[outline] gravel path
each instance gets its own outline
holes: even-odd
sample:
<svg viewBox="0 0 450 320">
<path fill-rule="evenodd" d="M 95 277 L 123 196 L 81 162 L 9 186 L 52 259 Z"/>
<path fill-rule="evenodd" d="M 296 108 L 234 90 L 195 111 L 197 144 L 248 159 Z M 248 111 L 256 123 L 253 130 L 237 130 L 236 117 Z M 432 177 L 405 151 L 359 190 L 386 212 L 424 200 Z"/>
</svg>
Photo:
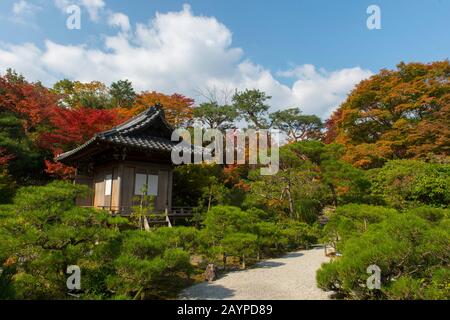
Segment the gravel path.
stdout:
<svg viewBox="0 0 450 320">
<path fill-rule="evenodd" d="M 315 277 L 316 271 L 322 263 L 326 262 L 330 259 L 324 256 L 324 252 L 322 248 L 298 251 L 288 254 L 280 258 L 263 261 L 250 269 L 241 271 L 231 272 L 210 284 L 206 282 L 195 285 L 184 290 L 179 297 L 182 299 L 196 299 L 231 300 L 235 299 L 250 300 L 322 300 L 329 299 L 329 293 L 323 291 L 317 287 Z"/>
</svg>

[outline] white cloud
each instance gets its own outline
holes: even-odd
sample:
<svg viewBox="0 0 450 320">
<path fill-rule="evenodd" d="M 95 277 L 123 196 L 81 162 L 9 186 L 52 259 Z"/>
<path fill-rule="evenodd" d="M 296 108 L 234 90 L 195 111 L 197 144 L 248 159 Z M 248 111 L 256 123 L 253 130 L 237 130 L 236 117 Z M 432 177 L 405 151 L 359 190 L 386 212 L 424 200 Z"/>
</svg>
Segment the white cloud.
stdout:
<svg viewBox="0 0 450 320">
<path fill-rule="evenodd" d="M 32 15 L 37 11 L 41 9 L 42 8 L 38 6 L 30 3 L 24 0 L 16 1 L 13 5 L 13 12 L 15 16 L 21 16 Z"/>
<path fill-rule="evenodd" d="M 130 24 L 128 16 L 122 13 L 113 13 L 109 15 L 108 23 L 110 26 L 119 27 L 122 31 L 127 32 L 130 30 Z"/>
<path fill-rule="evenodd" d="M 91 20 L 96 22 L 99 21 L 100 13 L 105 7 L 105 3 L 104 0 L 54 0 L 54 5 L 58 8 L 65 13 L 66 8 L 71 5 L 78 5 L 84 7 L 88 13 L 89 16 Z"/>
<path fill-rule="evenodd" d="M 368 70 L 364 70 L 359 67 L 341 69 L 332 72 L 328 72 L 323 69 L 317 70 L 313 65 L 307 64 L 293 69 L 278 73 L 280 76 L 291 77 L 296 79 L 291 89 L 294 101 L 307 113 L 312 113 L 328 115 L 344 100 L 356 83 L 371 76 L 372 72 Z"/>
<path fill-rule="evenodd" d="M 92 21 L 98 21 L 99 15 L 99 11 L 103 9 L 105 6 L 105 4 L 103 0 L 81 0 L 81 3 L 86 9 Z"/>
<path fill-rule="evenodd" d="M 28 44 L 21 46 L 0 45 L 0 70 L 12 67 L 34 80 L 42 80 L 50 86 L 56 79 L 67 78 L 83 81 L 99 80 L 108 83 L 121 79 L 130 79 L 138 90 L 153 90 L 169 93 L 176 92 L 198 98 L 198 89 L 215 88 L 237 89 L 256 88 L 265 91 L 273 97 L 271 103 L 275 109 L 294 106 L 300 107 L 307 113 L 313 113 L 325 117 L 341 102 L 352 87 L 361 80 L 371 75 L 371 72 L 357 67 L 329 72 L 317 69 L 311 65 L 300 66 L 290 70 L 278 73 L 279 77 L 293 77 L 293 86 L 287 86 L 278 81 L 271 71 L 245 58 L 243 50 L 232 46 L 232 32 L 214 17 L 195 16 L 186 4 L 180 12 L 158 13 L 148 24 L 138 24 L 132 29 L 126 16 L 117 16 L 108 22 L 120 27 L 121 31 L 114 36 L 105 37 L 104 48 L 91 48 L 86 45 L 63 45 L 47 39 L 44 49 L 40 50 L 34 45 Z"/>
<path fill-rule="evenodd" d="M 36 5 L 24 0 L 20 0 L 13 3 L 12 10 L 12 14 L 6 17 L 6 20 L 11 22 L 15 24 L 19 24 L 25 26 L 30 27 L 34 29 L 39 29 L 39 26 L 34 22 L 34 17 L 38 11 L 42 10 L 42 7 Z"/>
<path fill-rule="evenodd" d="M 0 69 L 3 73 L 7 68 L 11 67 L 27 76 L 30 79 L 35 81 L 42 80 L 48 84 L 58 80 L 58 78 L 53 74 L 47 70 L 41 61 L 43 52 L 32 43 L 27 43 L 20 45 L 0 44 Z"/>
<path fill-rule="evenodd" d="M 72 4 L 69 0 L 54 0 L 54 5 L 59 9 L 65 13 L 65 9 Z"/>
</svg>

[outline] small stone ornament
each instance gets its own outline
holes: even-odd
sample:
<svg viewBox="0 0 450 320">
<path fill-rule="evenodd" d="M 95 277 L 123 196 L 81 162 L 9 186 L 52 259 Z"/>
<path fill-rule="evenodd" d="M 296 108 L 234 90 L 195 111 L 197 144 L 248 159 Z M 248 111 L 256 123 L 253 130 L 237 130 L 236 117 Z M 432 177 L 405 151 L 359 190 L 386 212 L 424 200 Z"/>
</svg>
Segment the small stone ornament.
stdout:
<svg viewBox="0 0 450 320">
<path fill-rule="evenodd" d="M 215 280 L 216 276 L 216 270 L 214 264 L 208 264 L 205 271 L 205 280 L 211 283 L 211 282 Z"/>
</svg>

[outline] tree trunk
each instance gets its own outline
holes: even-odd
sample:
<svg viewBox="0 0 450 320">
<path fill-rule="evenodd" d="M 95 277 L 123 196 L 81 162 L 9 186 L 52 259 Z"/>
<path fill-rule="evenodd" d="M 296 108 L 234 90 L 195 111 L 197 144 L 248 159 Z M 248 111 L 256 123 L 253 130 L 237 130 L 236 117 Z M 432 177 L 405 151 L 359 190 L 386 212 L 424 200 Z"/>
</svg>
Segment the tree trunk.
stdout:
<svg viewBox="0 0 450 320">
<path fill-rule="evenodd" d="M 338 204 L 337 201 L 337 197 L 335 189 L 333 185 L 334 184 L 329 183 L 328 185 L 332 194 L 333 199 L 333 203 L 336 208 Z"/>
<path fill-rule="evenodd" d="M 288 197 L 289 207 L 290 218 L 294 219 L 294 210 L 293 201 L 291 193 L 291 184 L 289 181 L 286 191 Z"/>
<path fill-rule="evenodd" d="M 150 231 L 150 226 L 148 220 L 148 219 L 145 215 L 143 218 L 143 222 L 144 230 L 148 232 Z"/>
<path fill-rule="evenodd" d="M 208 206 L 207 212 L 211 211 L 210 210 L 212 198 L 212 184 L 209 189 L 209 193 Z"/>
<path fill-rule="evenodd" d="M 142 292 L 143 294 L 143 288 L 141 287 L 135 295 L 133 299 L 134 300 L 143 300 L 143 297 Z"/>
</svg>

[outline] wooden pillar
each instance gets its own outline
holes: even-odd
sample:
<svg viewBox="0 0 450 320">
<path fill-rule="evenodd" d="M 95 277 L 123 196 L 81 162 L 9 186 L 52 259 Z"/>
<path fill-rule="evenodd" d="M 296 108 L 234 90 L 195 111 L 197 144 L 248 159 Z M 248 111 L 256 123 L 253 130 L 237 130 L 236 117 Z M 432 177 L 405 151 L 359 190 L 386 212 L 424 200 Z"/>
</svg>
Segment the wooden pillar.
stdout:
<svg viewBox="0 0 450 320">
<path fill-rule="evenodd" d="M 168 170 L 168 174 L 167 193 L 167 206 L 170 212 L 171 210 L 172 212 L 172 197 L 173 179 L 173 173 L 172 169 L 174 169 L 170 167 Z"/>
<path fill-rule="evenodd" d="M 123 188 L 124 182 L 123 184 L 124 176 L 124 166 L 123 162 L 121 162 L 119 163 L 117 180 L 118 186 L 118 193 L 117 198 L 118 196 L 117 204 L 119 213 L 122 213 L 122 205 L 123 203 L 122 198 L 123 192 Z"/>
</svg>

